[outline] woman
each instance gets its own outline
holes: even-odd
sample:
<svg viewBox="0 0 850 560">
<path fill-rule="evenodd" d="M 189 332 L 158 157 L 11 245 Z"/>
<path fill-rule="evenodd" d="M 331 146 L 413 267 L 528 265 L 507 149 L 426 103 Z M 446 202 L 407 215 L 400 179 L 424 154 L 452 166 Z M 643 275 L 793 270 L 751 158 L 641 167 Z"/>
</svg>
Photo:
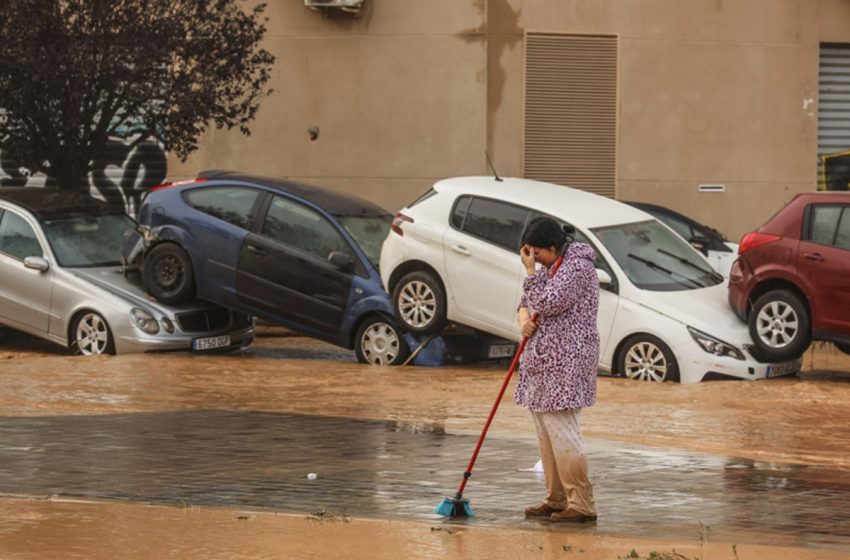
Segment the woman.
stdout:
<svg viewBox="0 0 850 560">
<path fill-rule="evenodd" d="M 596 322 L 599 290 L 594 264 L 596 254 L 588 244 L 571 242 L 572 228 L 562 228 L 551 218 L 535 218 L 524 236 L 520 257 L 527 271 L 518 316 L 522 334 L 530 338 L 521 359 L 515 401 L 530 411 L 536 431 L 548 494 L 541 504 L 525 509 L 526 516 L 547 518 L 553 521 L 576 522 L 593 521 L 597 518 L 591 483 L 588 478 L 588 464 L 579 422 L 580 410 L 595 403 L 599 340 Z M 562 253 L 565 259 L 552 277 L 552 268 Z M 537 261 L 544 267 L 536 270 Z"/>
</svg>

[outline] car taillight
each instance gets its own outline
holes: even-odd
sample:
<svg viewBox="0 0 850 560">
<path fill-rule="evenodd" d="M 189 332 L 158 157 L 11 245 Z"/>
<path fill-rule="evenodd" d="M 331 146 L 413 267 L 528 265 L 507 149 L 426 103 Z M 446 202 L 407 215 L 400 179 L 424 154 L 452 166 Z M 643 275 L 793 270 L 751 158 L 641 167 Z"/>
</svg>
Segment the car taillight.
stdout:
<svg viewBox="0 0 850 560">
<path fill-rule="evenodd" d="M 775 242 L 781 239 L 781 237 L 777 235 L 757 232 L 752 232 L 745 235 L 740 242 L 738 250 L 738 255 L 742 254 L 751 249 Z"/>
<path fill-rule="evenodd" d="M 149 191 L 156 191 L 178 186 L 180 186 L 207 181 L 208 179 L 204 177 L 200 177 L 195 179 L 177 182 L 168 182 L 152 187 Z"/>
<path fill-rule="evenodd" d="M 391 228 L 391 230 L 401 236 L 405 234 L 400 226 L 405 222 L 414 223 L 414 219 L 400 212 L 395 215 Z"/>
</svg>

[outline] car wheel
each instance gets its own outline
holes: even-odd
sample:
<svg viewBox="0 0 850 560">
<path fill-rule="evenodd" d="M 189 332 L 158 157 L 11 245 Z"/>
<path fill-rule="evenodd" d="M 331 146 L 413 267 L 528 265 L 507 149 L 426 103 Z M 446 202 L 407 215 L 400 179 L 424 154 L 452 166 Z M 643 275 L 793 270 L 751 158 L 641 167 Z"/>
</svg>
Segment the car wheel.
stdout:
<svg viewBox="0 0 850 560">
<path fill-rule="evenodd" d="M 194 298 L 195 292 L 194 274 L 191 261 L 187 253 L 174 243 L 163 243 L 155 246 L 145 258 L 143 266 L 143 283 L 147 291 L 158 300 L 167 304 L 175 304 L 184 303 Z"/>
<path fill-rule="evenodd" d="M 441 331 L 446 323 L 446 297 L 441 284 L 431 273 L 423 271 L 417 271 L 406 274 L 397 284 L 393 292 L 393 302 L 397 316 L 408 331 L 417 334 L 435 334 Z"/>
<path fill-rule="evenodd" d="M 355 350 L 358 360 L 362 363 L 367 363 L 375 365 L 397 365 L 403 363 L 410 353 L 409 349 L 403 337 L 403 332 L 389 320 L 379 316 L 373 316 L 364 321 L 358 329 L 355 339 Z"/>
<path fill-rule="evenodd" d="M 79 314 L 72 325 L 71 332 L 70 348 L 74 353 L 87 356 L 92 355 L 111 354 L 115 353 L 114 343 L 110 328 L 102 316 L 95 312 L 88 311 Z"/>
<path fill-rule="evenodd" d="M 792 292 L 785 290 L 773 290 L 762 295 L 755 302 L 748 318 L 749 329 L 759 359 L 763 361 L 782 361 L 796 358 L 802 355 L 810 344 L 810 321 L 808 312 L 802 301 Z"/>
<path fill-rule="evenodd" d="M 834 344 L 839 350 L 845 354 L 850 355 L 850 344 L 840 343 L 834 343 Z"/>
<path fill-rule="evenodd" d="M 679 382 L 679 370 L 677 362 L 671 350 L 663 341 L 652 335 L 644 334 L 630 337 L 621 348 L 618 359 L 618 370 L 620 374 L 631 379 L 660 382 L 669 381 Z"/>
</svg>

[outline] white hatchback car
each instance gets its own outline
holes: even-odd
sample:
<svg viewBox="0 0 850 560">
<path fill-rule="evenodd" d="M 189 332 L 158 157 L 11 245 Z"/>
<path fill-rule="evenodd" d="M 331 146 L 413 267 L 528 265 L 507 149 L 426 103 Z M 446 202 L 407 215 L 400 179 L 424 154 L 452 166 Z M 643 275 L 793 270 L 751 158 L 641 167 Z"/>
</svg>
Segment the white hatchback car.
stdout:
<svg viewBox="0 0 850 560">
<path fill-rule="evenodd" d="M 546 215 L 576 227 L 576 241 L 588 242 L 597 252 L 596 266 L 601 285 L 598 324 L 601 339 L 600 369 L 638 379 L 692 383 L 705 379 L 726 377 L 757 379 L 792 374 L 800 369 L 800 360 L 777 364 L 760 363 L 750 355 L 751 337 L 727 304 L 725 283 L 698 251 L 649 214 L 614 200 L 575 189 L 526 179 L 483 177 L 464 177 L 438 181 L 431 190 L 398 213 L 382 249 L 380 265 L 382 280 L 404 325 L 414 333 L 437 333 L 450 321 L 513 340 L 521 339 L 516 314 L 524 272 L 518 254 L 525 226 L 536 216 Z"/>
</svg>

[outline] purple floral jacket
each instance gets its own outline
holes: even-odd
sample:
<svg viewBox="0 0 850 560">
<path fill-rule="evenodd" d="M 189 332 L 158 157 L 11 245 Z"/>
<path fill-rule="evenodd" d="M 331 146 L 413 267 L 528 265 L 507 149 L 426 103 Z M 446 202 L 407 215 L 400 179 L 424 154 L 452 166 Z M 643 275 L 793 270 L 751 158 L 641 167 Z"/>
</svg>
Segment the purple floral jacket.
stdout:
<svg viewBox="0 0 850 560">
<path fill-rule="evenodd" d="M 595 253 L 588 244 L 574 243 L 569 246 L 566 257 L 554 277 L 550 278 L 551 269 L 541 269 L 525 278 L 519 308 L 526 307 L 530 313 L 539 312 L 537 329 L 528 341 L 520 361 L 518 383 L 515 395 L 515 402 L 533 412 L 547 412 L 591 406 L 595 402 L 600 339 L 597 328 L 599 287 L 594 265 Z"/>
</svg>

